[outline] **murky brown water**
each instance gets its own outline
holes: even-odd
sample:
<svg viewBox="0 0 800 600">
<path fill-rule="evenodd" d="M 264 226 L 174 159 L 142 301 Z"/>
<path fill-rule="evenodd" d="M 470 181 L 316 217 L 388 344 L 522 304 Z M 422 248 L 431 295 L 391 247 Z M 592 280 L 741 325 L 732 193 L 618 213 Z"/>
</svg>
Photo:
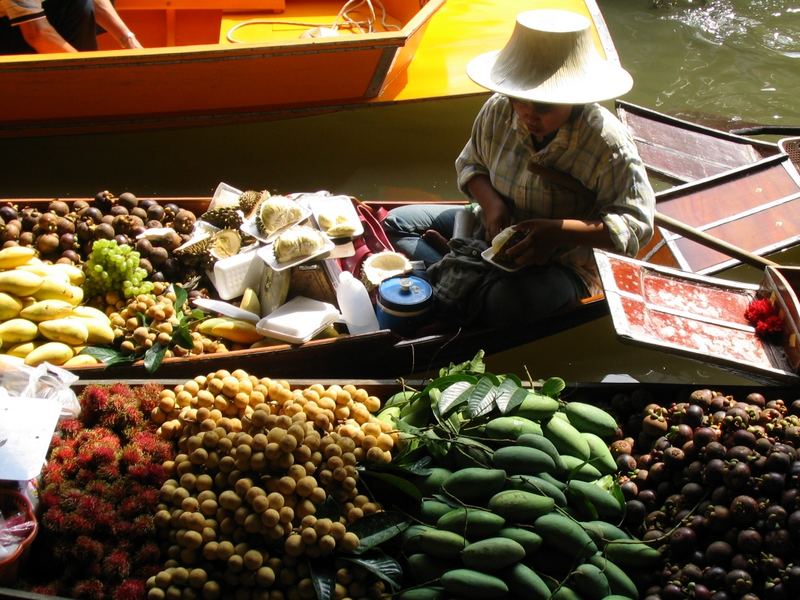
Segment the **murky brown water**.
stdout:
<svg viewBox="0 0 800 600">
<path fill-rule="evenodd" d="M 325 189 L 369 199 L 429 199 L 458 197 L 452 164 L 464 141 L 483 98 L 468 98 L 441 105 L 430 103 L 356 110 L 289 121 L 185 130 L 12 140 L 0 140 L 3 169 L 0 186 L 2 196 L 87 196 L 106 188 L 118 193 L 129 190 L 141 195 L 209 195 L 221 180 L 243 189 L 260 187 L 285 192 Z M 675 6 L 658 8 L 649 0 L 604 0 L 599 2 L 624 66 L 632 72 L 636 84 L 625 100 L 725 128 L 749 124 L 800 125 L 800 103 L 796 102 L 800 81 L 800 6 L 788 2 L 732 0 L 678 2 Z M 526 354 L 506 352 L 489 363 L 496 371 L 529 369 L 534 378 L 556 375 L 571 379 L 598 380 L 608 373 L 629 373 L 643 380 L 737 382 L 739 378 L 705 365 L 623 345 L 614 339 L 609 318 L 532 346 Z M 742 278 L 751 279 L 759 275 L 745 269 Z"/>
</svg>

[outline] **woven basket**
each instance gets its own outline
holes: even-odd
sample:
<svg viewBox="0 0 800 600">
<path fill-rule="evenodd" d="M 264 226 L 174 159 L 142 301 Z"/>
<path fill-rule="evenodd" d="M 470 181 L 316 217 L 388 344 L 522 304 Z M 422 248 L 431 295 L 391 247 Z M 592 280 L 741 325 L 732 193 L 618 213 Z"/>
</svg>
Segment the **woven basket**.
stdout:
<svg viewBox="0 0 800 600">
<path fill-rule="evenodd" d="M 19 545 L 15 551 L 10 555 L 0 559 L 0 585 L 10 585 L 16 581 L 18 571 L 29 553 L 30 547 L 38 532 L 38 524 L 33 507 L 29 499 L 19 491 L 0 488 L 0 510 L 7 517 L 21 511 L 34 525 L 33 530 Z"/>
</svg>

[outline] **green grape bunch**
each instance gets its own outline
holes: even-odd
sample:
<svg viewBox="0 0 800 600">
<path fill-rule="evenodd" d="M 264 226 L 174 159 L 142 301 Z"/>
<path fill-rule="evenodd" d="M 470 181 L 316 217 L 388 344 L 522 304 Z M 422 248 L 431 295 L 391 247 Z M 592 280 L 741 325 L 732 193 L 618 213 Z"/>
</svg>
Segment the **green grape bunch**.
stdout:
<svg viewBox="0 0 800 600">
<path fill-rule="evenodd" d="M 125 244 L 119 245 L 115 240 L 99 239 L 93 242 L 91 253 L 84 265 L 85 280 L 83 285 L 84 293 L 87 298 L 98 296 L 103 296 L 109 292 L 121 293 L 126 299 L 137 295 L 150 293 L 153 289 L 153 282 L 146 280 L 147 272 L 139 266 L 140 254 L 129 246 Z"/>
</svg>

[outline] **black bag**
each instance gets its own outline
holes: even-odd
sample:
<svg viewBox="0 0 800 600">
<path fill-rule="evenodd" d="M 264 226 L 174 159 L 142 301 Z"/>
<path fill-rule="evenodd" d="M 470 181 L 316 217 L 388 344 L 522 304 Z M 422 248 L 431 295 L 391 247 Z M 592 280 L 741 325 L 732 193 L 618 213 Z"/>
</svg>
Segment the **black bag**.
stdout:
<svg viewBox="0 0 800 600">
<path fill-rule="evenodd" d="M 477 318 L 483 306 L 484 291 L 493 280 L 499 276 L 498 271 L 481 258 L 481 253 L 490 245 L 482 239 L 470 239 L 456 238 L 449 241 L 450 252 L 427 269 L 427 277 L 432 286 L 436 302 L 436 310 L 440 318 L 450 321 L 454 318 L 463 324 L 471 322 Z"/>
</svg>

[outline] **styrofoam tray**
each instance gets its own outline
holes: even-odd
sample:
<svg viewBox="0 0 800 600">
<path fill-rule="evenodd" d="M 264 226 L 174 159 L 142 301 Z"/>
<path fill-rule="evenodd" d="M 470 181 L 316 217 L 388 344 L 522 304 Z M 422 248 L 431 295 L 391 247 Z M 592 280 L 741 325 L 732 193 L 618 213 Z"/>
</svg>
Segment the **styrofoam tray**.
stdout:
<svg viewBox="0 0 800 600">
<path fill-rule="evenodd" d="M 325 232 L 325 229 L 320 225 L 319 220 L 320 216 L 326 213 L 344 217 L 347 223 L 354 227 L 354 233 L 348 236 L 338 236 L 342 238 L 353 238 L 363 235 L 364 231 L 363 226 L 353 205 L 352 199 L 348 196 L 343 195 L 333 196 L 310 195 L 302 200 L 308 205 L 319 229 Z"/>
<path fill-rule="evenodd" d="M 515 272 L 523 268 L 522 266 L 518 267 L 509 267 L 493 260 L 495 253 L 491 246 L 481 253 L 482 258 L 491 264 L 505 271 L 510 272 Z"/>
<path fill-rule="evenodd" d="M 282 232 L 291 227 L 303 222 L 310 217 L 312 213 L 309 207 L 301 203 L 297 203 L 301 210 L 301 217 L 285 226 L 266 236 L 257 229 L 254 216 L 244 220 L 240 228 L 241 231 L 252 236 L 261 242 L 267 244 L 272 242 Z"/>
<path fill-rule="evenodd" d="M 247 311 L 239 307 L 229 303 L 212 299 L 204 298 L 198 298 L 193 300 L 193 305 L 221 315 L 254 323 L 258 322 L 261 317 L 253 312 Z"/>
<path fill-rule="evenodd" d="M 265 268 L 264 261 L 259 259 L 256 249 L 249 249 L 227 258 L 216 261 L 213 270 L 206 270 L 207 275 L 214 286 L 221 300 L 228 300 L 241 296 L 248 287 L 256 288 L 263 274 Z"/>
<path fill-rule="evenodd" d="M 269 244 L 258 249 L 257 251 L 260 257 L 275 271 L 281 271 L 301 264 L 322 256 L 330 252 L 335 248 L 335 244 L 326 237 L 323 245 L 316 253 L 306 256 L 300 257 L 288 262 L 278 262 L 274 254 L 273 244 Z"/>
<path fill-rule="evenodd" d="M 303 343 L 309 340 L 333 322 L 341 318 L 339 311 L 331 304 L 298 295 L 256 323 L 256 330 L 262 335 L 291 343 Z"/>
</svg>

